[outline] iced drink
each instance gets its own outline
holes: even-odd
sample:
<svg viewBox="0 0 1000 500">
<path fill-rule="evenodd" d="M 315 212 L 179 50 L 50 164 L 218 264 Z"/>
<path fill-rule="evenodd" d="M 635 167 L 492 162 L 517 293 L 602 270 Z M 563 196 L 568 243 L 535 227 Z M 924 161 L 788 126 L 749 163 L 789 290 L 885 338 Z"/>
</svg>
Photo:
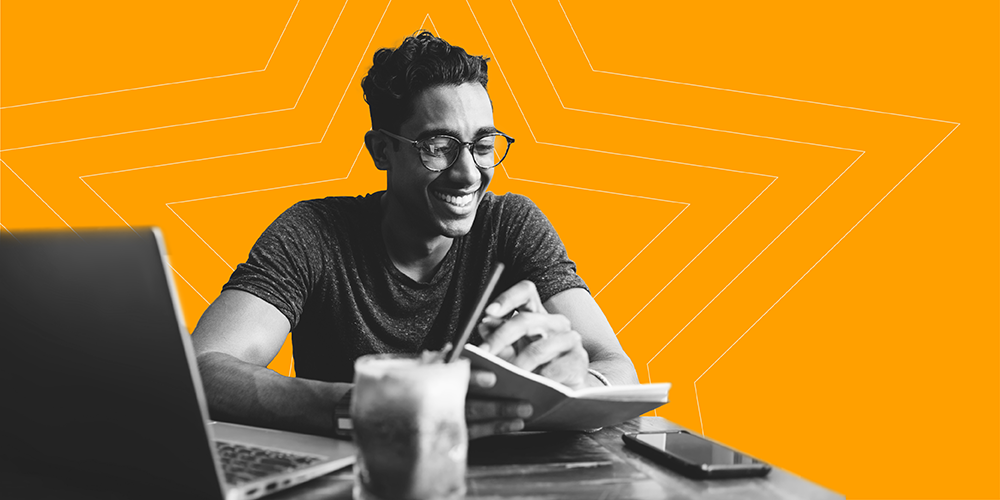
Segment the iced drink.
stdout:
<svg viewBox="0 0 1000 500">
<path fill-rule="evenodd" d="M 351 413 L 358 450 L 354 499 L 417 499 L 421 500 L 463 498 L 465 493 L 465 477 L 468 442 L 465 421 L 465 402 L 470 370 L 468 360 L 463 359 L 453 363 L 429 362 L 419 356 L 375 355 L 360 357 L 355 364 L 355 385 L 352 398 Z"/>
</svg>

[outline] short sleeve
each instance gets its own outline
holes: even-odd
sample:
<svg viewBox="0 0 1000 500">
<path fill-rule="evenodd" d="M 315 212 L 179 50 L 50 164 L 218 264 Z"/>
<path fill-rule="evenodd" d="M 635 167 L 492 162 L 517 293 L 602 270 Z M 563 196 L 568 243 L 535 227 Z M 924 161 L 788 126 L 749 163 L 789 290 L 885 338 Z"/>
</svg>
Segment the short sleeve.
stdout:
<svg viewBox="0 0 1000 500">
<path fill-rule="evenodd" d="M 238 265 L 223 290 L 235 289 L 250 293 L 276 307 L 288 320 L 293 330 L 297 325 L 309 295 L 322 271 L 322 257 L 318 252 L 322 247 L 318 229 L 318 216 L 307 202 L 300 202 L 285 211 L 262 233 L 252 248 L 246 262 Z"/>
<path fill-rule="evenodd" d="M 584 281 L 577 275 L 575 263 L 569 259 L 564 245 L 550 222 L 541 211 L 531 200 L 523 196 L 509 193 L 504 196 L 498 243 L 502 250 L 500 257 L 516 275 L 511 277 L 518 281 L 527 279 L 534 283 L 543 302 L 555 295 L 570 288 L 582 288 L 590 292 Z"/>
</svg>

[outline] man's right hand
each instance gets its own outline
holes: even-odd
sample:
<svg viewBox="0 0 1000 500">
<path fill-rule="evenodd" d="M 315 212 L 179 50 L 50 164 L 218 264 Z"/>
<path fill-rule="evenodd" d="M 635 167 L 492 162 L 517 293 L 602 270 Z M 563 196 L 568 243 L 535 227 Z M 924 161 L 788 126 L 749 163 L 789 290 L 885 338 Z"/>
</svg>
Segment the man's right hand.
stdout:
<svg viewBox="0 0 1000 500">
<path fill-rule="evenodd" d="M 491 388 L 496 382 L 496 375 L 490 371 L 480 370 L 471 370 L 469 387 L 470 393 L 466 400 L 466 420 L 469 438 L 474 439 L 486 436 L 519 431 L 523 429 L 525 424 L 524 419 L 530 417 L 533 410 L 529 402 L 517 400 L 481 398 L 471 395 L 472 388 Z"/>
</svg>

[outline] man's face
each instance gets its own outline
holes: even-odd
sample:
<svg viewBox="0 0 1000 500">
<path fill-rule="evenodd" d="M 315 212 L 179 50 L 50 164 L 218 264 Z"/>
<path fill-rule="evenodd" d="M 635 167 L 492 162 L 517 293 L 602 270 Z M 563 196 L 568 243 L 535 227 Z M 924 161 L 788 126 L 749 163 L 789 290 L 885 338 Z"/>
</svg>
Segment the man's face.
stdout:
<svg viewBox="0 0 1000 500">
<path fill-rule="evenodd" d="M 493 169 L 483 170 L 477 167 L 468 148 L 463 148 L 452 167 L 440 172 L 433 172 L 423 166 L 418 151 L 409 144 L 402 143 L 397 152 L 388 147 L 389 168 L 387 186 L 387 194 L 417 227 L 413 228 L 430 236 L 458 237 L 469 232 L 475 218 L 477 208 L 493 176 Z M 445 85 L 433 87 L 423 91 L 413 101 L 413 116 L 402 124 L 399 135 L 419 141 L 437 135 L 450 135 L 464 142 L 469 142 L 494 131 L 492 105 L 485 89 L 480 84 L 466 83 L 459 85 Z"/>
</svg>

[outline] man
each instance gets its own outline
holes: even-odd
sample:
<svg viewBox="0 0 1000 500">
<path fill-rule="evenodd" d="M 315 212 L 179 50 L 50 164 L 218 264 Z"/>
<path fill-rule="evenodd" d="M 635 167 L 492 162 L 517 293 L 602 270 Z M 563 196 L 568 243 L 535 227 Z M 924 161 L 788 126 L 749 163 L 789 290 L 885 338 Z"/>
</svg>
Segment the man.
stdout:
<svg viewBox="0 0 1000 500">
<path fill-rule="evenodd" d="M 497 289 L 504 291 L 493 300 L 471 341 L 521 366 L 572 387 L 638 382 L 633 367 L 548 221 L 527 198 L 511 194 L 496 196 L 486 191 L 495 170 L 514 140 L 494 128 L 492 105 L 486 90 L 488 62 L 423 31 L 394 50 L 381 49 L 362 84 L 373 124 L 364 140 L 376 167 L 386 172 L 387 191 L 356 198 L 338 197 L 300 202 L 285 212 L 266 230 L 196 326 L 192 338 L 213 418 L 325 435 L 334 433 L 334 409 L 351 387 L 354 361 L 362 354 L 440 349 L 453 337 L 484 288 L 491 263 L 501 261 L 508 266 Z M 470 437 L 520 430 L 532 409 L 526 403 L 468 399 L 467 416 Z M 292 330 L 297 378 L 288 378 L 266 368 Z M 492 373 L 476 372 L 470 383 L 487 387 L 496 382 Z"/>
</svg>

